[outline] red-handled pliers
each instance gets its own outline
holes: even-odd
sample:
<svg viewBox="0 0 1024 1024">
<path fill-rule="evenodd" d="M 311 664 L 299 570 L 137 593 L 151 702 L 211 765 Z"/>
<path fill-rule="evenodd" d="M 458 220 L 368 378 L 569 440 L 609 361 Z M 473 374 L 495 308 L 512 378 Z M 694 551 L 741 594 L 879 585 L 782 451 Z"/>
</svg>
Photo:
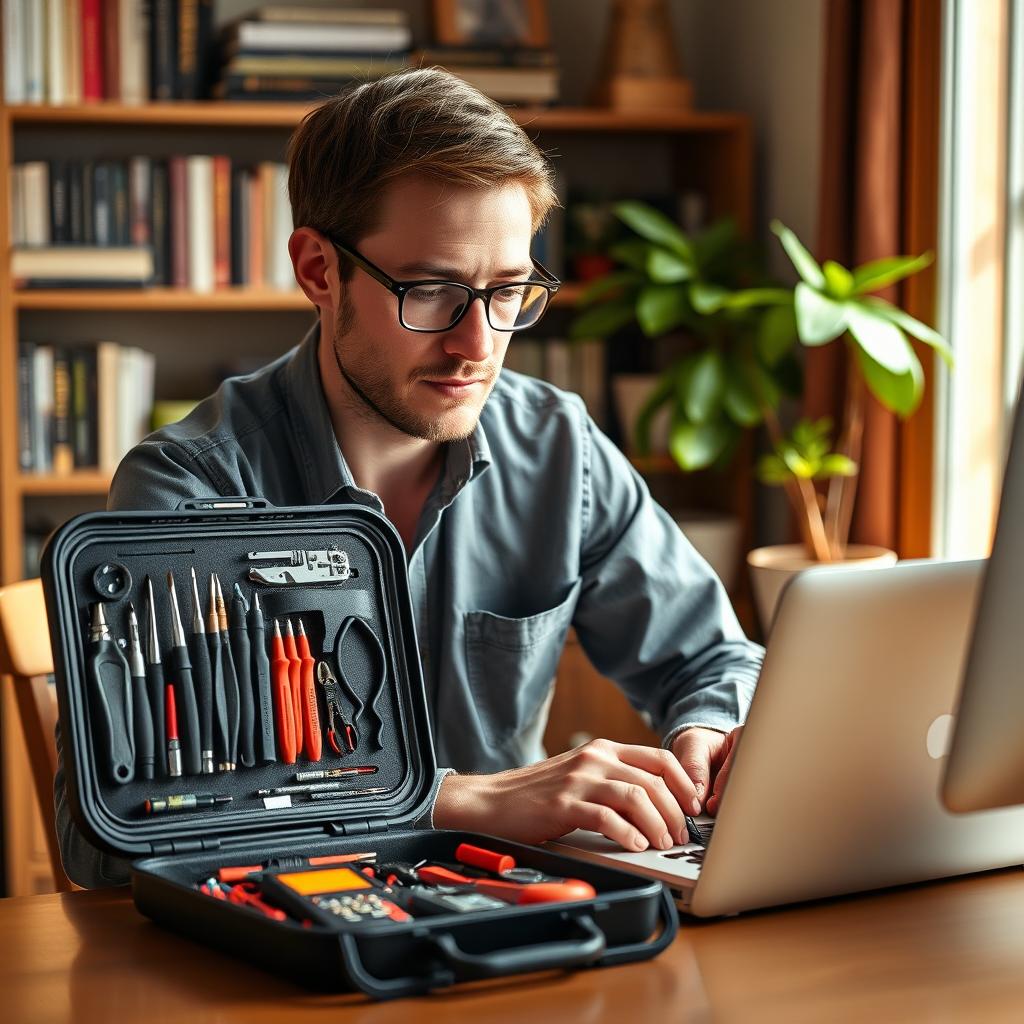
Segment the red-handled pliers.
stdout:
<svg viewBox="0 0 1024 1024">
<path fill-rule="evenodd" d="M 340 686 L 326 661 L 320 661 L 317 668 L 317 678 L 325 692 L 325 709 L 327 729 L 327 741 L 334 752 L 340 756 L 353 752 L 359 743 L 355 727 L 346 720 L 340 699 Z"/>
</svg>

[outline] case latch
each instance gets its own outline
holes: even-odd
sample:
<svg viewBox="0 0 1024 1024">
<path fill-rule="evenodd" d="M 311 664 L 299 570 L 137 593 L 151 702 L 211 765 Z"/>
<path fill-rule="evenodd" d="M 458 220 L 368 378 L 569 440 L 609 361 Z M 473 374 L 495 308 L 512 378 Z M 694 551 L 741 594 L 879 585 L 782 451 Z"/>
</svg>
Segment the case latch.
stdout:
<svg viewBox="0 0 1024 1024">
<path fill-rule="evenodd" d="M 361 819 L 353 821 L 337 822 L 329 822 L 326 827 L 328 832 L 334 836 L 352 836 L 383 832 L 388 831 L 388 820 L 381 818 Z"/>
<path fill-rule="evenodd" d="M 188 839 L 159 842 L 151 844 L 153 855 L 162 855 L 194 853 L 220 849 L 220 839 L 208 839 Z"/>
</svg>

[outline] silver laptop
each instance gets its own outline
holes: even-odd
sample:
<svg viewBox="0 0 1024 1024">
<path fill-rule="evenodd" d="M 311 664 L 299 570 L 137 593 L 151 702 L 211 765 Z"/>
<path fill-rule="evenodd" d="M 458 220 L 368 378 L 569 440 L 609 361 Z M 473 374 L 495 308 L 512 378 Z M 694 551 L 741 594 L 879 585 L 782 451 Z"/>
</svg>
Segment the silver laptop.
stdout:
<svg viewBox="0 0 1024 1024">
<path fill-rule="evenodd" d="M 671 887 L 681 910 L 700 916 L 713 916 L 1024 863 L 1024 808 L 952 815 L 940 802 L 940 789 L 962 668 L 985 562 L 907 561 L 888 568 L 814 570 L 795 577 L 784 591 L 758 686 L 717 819 L 698 818 L 710 831 L 706 847 L 693 843 L 667 851 L 628 852 L 596 833 L 578 831 L 549 844 L 555 851 L 662 879 Z"/>
</svg>

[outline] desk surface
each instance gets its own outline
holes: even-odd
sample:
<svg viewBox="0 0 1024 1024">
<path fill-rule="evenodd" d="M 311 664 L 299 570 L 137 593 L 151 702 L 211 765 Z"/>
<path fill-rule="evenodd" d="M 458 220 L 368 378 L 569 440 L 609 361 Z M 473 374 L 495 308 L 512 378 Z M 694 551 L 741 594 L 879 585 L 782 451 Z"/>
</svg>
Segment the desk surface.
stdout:
<svg viewBox="0 0 1024 1024">
<path fill-rule="evenodd" d="M 1020 1020 L 1024 1014 L 1024 873 L 1020 869 L 707 923 L 684 923 L 674 944 L 660 957 L 647 963 L 567 974 L 551 973 L 482 984 L 416 1000 L 373 1005 L 361 997 L 313 994 L 241 962 L 167 933 L 137 914 L 125 889 L 0 900 L 0 999 L 3 1019 L 21 1022 L 63 1021 L 232 1022 L 328 1021 L 391 1022 L 507 1021 L 612 1022 L 622 1024 L 690 1020 Z"/>
</svg>

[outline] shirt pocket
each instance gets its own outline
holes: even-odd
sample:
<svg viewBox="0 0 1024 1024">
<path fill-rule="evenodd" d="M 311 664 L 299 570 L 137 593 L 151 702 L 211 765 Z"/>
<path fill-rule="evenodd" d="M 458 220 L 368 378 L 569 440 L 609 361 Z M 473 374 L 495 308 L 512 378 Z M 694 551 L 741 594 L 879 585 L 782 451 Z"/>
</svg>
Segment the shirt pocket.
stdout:
<svg viewBox="0 0 1024 1024">
<path fill-rule="evenodd" d="M 510 618 L 486 611 L 465 612 L 465 635 L 468 677 L 476 708 L 485 736 L 495 746 L 507 743 L 530 724 L 550 691 L 581 586 L 581 580 L 576 580 L 565 598 L 555 607 L 524 618 Z"/>
</svg>

